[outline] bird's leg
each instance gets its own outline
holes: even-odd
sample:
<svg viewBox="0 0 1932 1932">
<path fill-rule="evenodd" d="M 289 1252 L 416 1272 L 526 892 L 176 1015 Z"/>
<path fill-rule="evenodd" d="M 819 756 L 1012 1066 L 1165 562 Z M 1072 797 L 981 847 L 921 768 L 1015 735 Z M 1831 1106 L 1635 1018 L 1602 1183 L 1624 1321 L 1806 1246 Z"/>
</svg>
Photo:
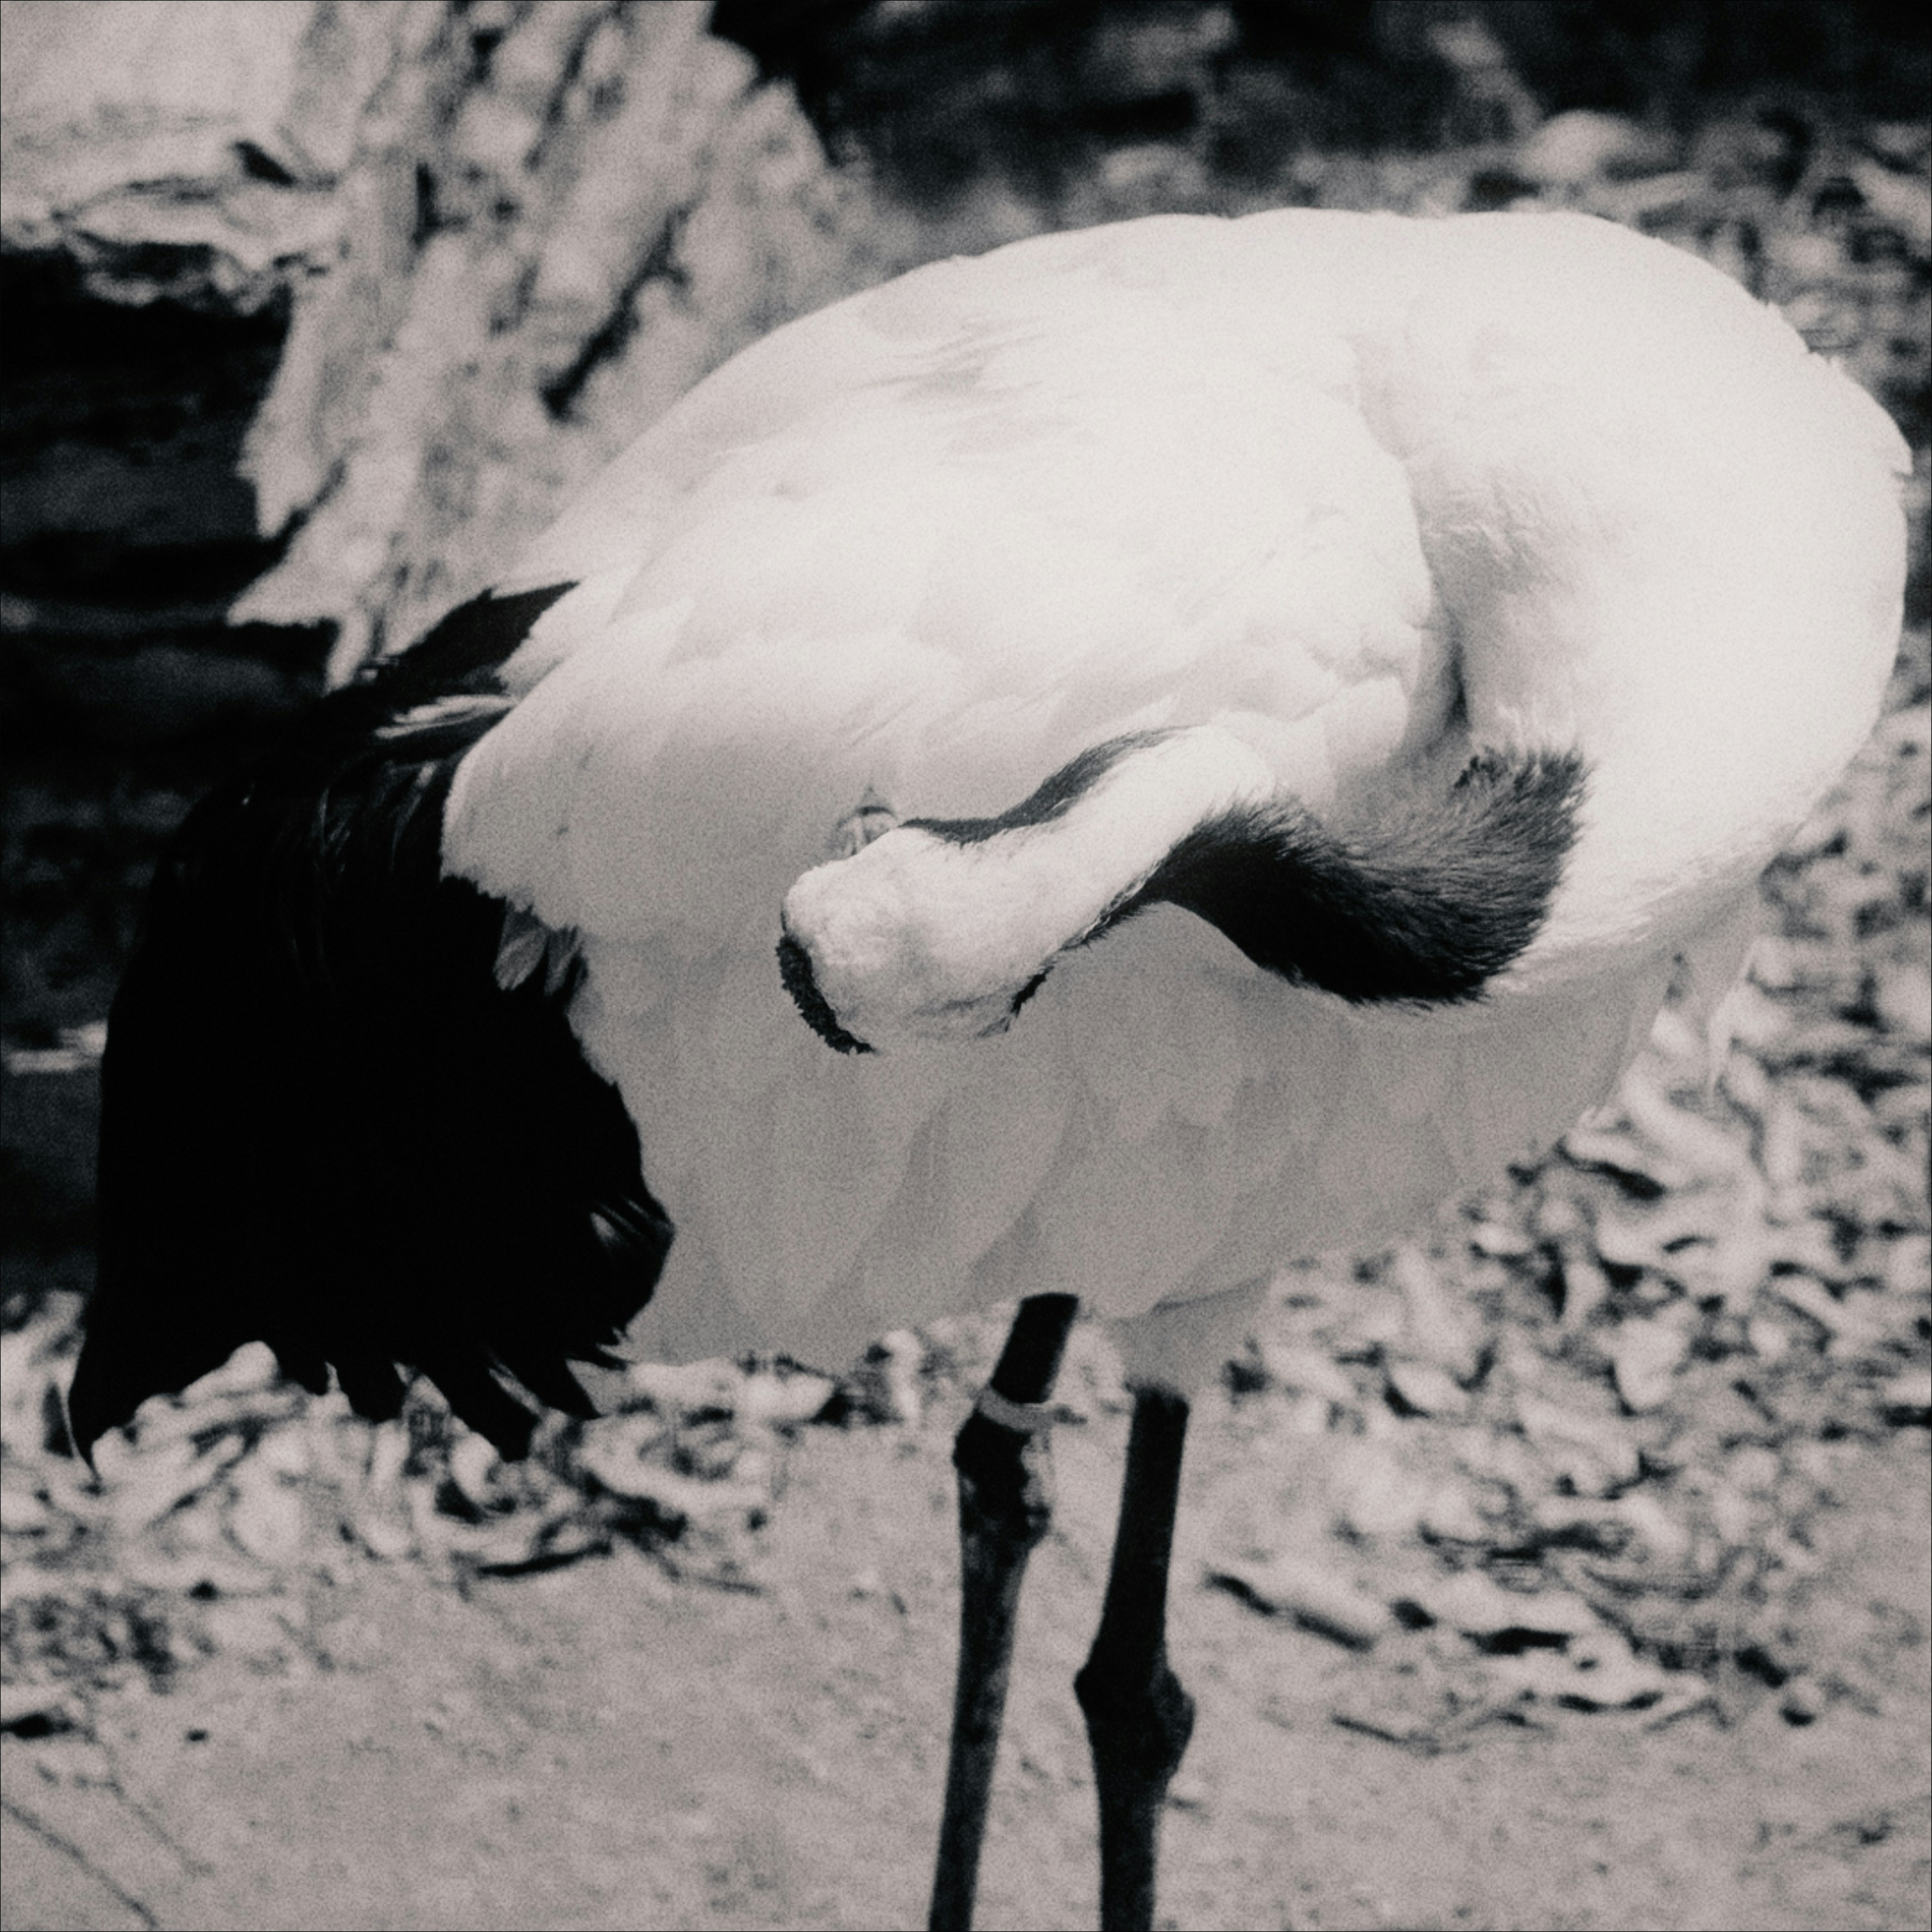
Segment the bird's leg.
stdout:
<svg viewBox="0 0 1932 1932">
<path fill-rule="evenodd" d="M 964 1932 L 970 1924 L 979 1862 L 1009 1678 L 1016 1612 L 1027 1558 L 1047 1531 L 1050 1515 L 1043 1417 L 1028 1412 L 1047 1402 L 1056 1378 L 1078 1302 L 1072 1295 L 1043 1294 L 1023 1300 L 986 1390 L 958 1433 L 952 1455 L 958 1478 L 962 1558 L 961 1638 L 948 1774 L 929 1922 L 934 1932 Z"/>
<path fill-rule="evenodd" d="M 1153 1921 L 1159 1823 L 1169 1782 L 1184 1753 L 1193 1726 L 1194 1704 L 1168 1666 L 1165 1646 L 1166 1600 L 1188 1402 L 1172 1389 L 1156 1384 L 1136 1390 L 1120 1517 L 1100 1630 L 1074 1688 L 1086 1720 L 1100 1803 L 1102 1932 L 1147 1932 Z"/>
</svg>

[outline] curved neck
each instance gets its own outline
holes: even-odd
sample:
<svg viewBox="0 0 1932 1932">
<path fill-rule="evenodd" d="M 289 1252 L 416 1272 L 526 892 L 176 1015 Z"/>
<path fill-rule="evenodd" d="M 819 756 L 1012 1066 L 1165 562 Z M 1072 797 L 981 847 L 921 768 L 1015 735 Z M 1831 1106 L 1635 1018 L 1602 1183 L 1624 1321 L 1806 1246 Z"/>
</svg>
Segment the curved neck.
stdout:
<svg viewBox="0 0 1932 1932">
<path fill-rule="evenodd" d="M 976 820 L 909 819 L 900 830 L 926 835 L 943 848 L 931 854 L 936 878 L 942 876 L 965 950 L 997 944 L 1030 970 L 1124 916 L 1169 857 L 1199 826 L 1266 810 L 1276 796 L 1276 782 L 1264 759 L 1246 742 L 1214 726 L 1126 735 L 1082 753 L 1019 804 L 997 818 Z M 987 928 L 987 915 L 998 914 L 997 932 Z"/>
<path fill-rule="evenodd" d="M 1237 810 L 1201 823 L 1168 853 L 1122 914 L 1165 900 L 1213 923 L 1256 963 L 1291 980 L 1318 986 L 1352 1001 L 1448 1004 L 1472 1000 L 1527 948 L 1544 922 L 1575 838 L 1584 774 L 1574 754 L 1476 760 L 1448 787 L 1400 788 L 1378 798 L 1370 812 L 1326 824 L 1290 800 Z"/>
<path fill-rule="evenodd" d="M 806 1017 L 834 1045 L 972 1038 L 1006 1025 L 1060 955 L 1157 902 L 1174 903 L 1211 923 L 1265 970 L 1354 1000 L 1442 1003 L 1471 999 L 1527 946 L 1544 922 L 1574 838 L 1583 775 L 1575 757 L 1479 759 L 1454 781 L 1393 784 L 1366 811 L 1330 823 L 1277 793 L 1271 772 L 1253 748 L 1216 727 L 1126 736 L 1082 754 L 1010 812 L 987 820 L 909 820 L 851 856 L 806 874 L 784 904 L 786 979 Z"/>
</svg>

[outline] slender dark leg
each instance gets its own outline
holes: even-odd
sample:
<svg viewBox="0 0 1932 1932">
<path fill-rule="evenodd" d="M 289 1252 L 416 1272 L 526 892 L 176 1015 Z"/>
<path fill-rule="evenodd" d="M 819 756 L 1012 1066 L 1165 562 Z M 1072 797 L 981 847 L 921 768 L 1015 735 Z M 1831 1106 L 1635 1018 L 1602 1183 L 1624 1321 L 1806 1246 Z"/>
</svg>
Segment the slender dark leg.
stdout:
<svg viewBox="0 0 1932 1932">
<path fill-rule="evenodd" d="M 1011 1426 L 976 1408 L 958 1432 L 952 1458 L 958 1474 L 962 1573 L 960 1650 L 947 1780 L 929 1923 L 934 1932 L 965 1932 L 970 1924 L 980 1853 L 1010 1673 L 1015 1616 L 1027 1559 L 1048 1527 L 1050 1507 L 1046 1485 L 1046 1449 L 1043 1431 Z M 1056 1379 L 1078 1300 L 1071 1295 L 1048 1294 L 1023 1301 L 988 1387 L 1007 1404 L 1045 1403 Z"/>
<path fill-rule="evenodd" d="M 1137 1390 L 1118 1526 L 1101 1622 L 1093 1648 L 1074 1687 L 1086 1720 L 1099 1797 L 1101 1864 L 1100 1919 L 1102 1932 L 1148 1932 L 1153 1922 L 1158 1829 L 1168 1784 L 1191 1737 L 1195 1706 L 1168 1666 L 1165 1647 L 1166 1599 L 1188 1404 L 1177 1392 L 1158 1386 Z"/>
</svg>

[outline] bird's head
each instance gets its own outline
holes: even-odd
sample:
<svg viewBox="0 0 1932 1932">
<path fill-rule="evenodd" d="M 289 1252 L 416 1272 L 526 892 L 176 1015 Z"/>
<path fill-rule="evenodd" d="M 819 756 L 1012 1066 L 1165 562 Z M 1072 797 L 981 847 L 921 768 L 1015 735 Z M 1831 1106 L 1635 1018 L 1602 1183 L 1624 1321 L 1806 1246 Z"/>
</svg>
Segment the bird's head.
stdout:
<svg viewBox="0 0 1932 1932">
<path fill-rule="evenodd" d="M 888 818 L 859 850 L 812 869 L 797 880 L 784 899 L 778 958 L 784 982 L 806 1021 L 840 1052 L 898 1051 L 923 1046 L 969 1042 L 1003 1031 L 1042 977 L 1064 934 L 1051 934 L 1023 898 L 1024 881 L 981 854 L 917 825 L 895 826 Z"/>
</svg>

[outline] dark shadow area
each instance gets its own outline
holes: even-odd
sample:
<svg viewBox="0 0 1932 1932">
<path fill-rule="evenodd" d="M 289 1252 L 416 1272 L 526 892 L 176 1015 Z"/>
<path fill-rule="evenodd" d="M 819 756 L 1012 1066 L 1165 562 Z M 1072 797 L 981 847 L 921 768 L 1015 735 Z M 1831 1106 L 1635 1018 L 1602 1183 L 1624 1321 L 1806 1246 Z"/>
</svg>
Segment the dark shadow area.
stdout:
<svg viewBox="0 0 1932 1932">
<path fill-rule="evenodd" d="M 282 307 L 244 316 L 164 300 L 136 308 L 94 298 L 68 260 L 49 254 L 0 260 L 0 296 L 8 318 L 8 353 L 0 370 L 0 1030 L 14 1054 L 0 1088 L 0 1221 L 8 1317 L 34 1304 L 49 1268 L 62 1286 L 83 1285 L 92 1225 L 98 1066 L 72 1036 L 105 1015 L 157 854 L 197 794 L 319 690 L 327 631 L 226 625 L 237 594 L 277 559 L 282 544 L 256 535 L 253 492 L 239 472 L 243 438 L 274 374 L 287 324 Z"/>
<path fill-rule="evenodd" d="M 1879 0 L 1471 0 L 1452 9 L 1428 0 L 932 0 L 911 7 L 881 0 L 717 0 L 712 30 L 751 51 L 766 77 L 790 83 L 836 158 L 868 160 L 893 189 L 921 206 L 943 206 L 989 178 L 1028 196 L 1050 197 L 1120 146 L 1156 143 L 1189 150 L 1220 178 L 1264 182 L 1296 154 L 1314 148 L 1369 152 L 1509 137 L 1517 112 L 1601 109 L 1681 129 L 1723 107 L 1798 94 L 1847 116 L 1918 119 L 1932 86 L 1932 34 L 1922 11 Z"/>
</svg>

